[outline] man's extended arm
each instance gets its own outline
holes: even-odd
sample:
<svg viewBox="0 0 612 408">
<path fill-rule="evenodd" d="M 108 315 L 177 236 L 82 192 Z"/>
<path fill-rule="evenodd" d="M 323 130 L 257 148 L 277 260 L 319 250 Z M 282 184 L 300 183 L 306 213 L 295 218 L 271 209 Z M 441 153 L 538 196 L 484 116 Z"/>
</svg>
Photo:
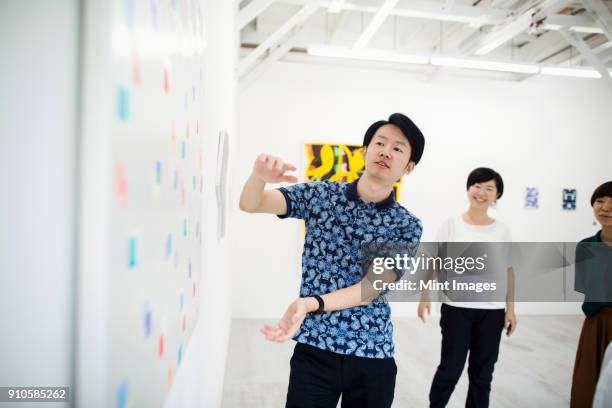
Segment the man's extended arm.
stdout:
<svg viewBox="0 0 612 408">
<path fill-rule="evenodd" d="M 284 175 L 286 171 L 296 170 L 295 166 L 285 163 L 280 159 L 270 155 L 260 154 L 254 164 L 252 173 L 244 185 L 241 195 L 239 204 L 239 208 L 243 211 L 251 213 L 267 213 L 281 215 L 287 213 L 287 206 L 286 201 L 282 193 L 277 190 L 265 190 L 266 183 L 289 182 L 294 183 L 298 181 L 295 176 Z"/>
<path fill-rule="evenodd" d="M 374 282 L 379 280 L 385 283 L 394 282 L 397 280 L 398 276 L 395 271 L 386 268 L 382 274 L 374 274 L 371 267 L 368 274 L 359 282 L 349 287 L 341 289 L 325 294 L 321 296 L 324 302 L 324 311 L 328 312 L 345 309 L 358 306 L 365 306 L 378 297 L 383 291 L 375 289 Z M 268 340 L 278 342 L 283 342 L 292 338 L 301 325 L 306 315 L 318 309 L 318 301 L 313 297 L 297 298 L 293 303 L 290 304 L 280 321 L 274 325 L 265 325 L 262 332 Z"/>
</svg>

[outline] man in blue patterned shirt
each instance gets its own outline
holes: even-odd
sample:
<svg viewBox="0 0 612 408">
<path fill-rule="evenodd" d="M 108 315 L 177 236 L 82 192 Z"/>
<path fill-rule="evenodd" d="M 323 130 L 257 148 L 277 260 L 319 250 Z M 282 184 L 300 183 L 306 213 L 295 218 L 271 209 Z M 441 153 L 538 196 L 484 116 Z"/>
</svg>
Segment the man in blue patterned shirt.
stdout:
<svg viewBox="0 0 612 408">
<path fill-rule="evenodd" d="M 394 360 L 393 330 L 388 303 L 380 291 L 373 288 L 371 275 L 363 275 L 361 246 L 370 243 L 393 243 L 415 248 L 422 234 L 422 222 L 394 200 L 393 184 L 405 174 L 410 174 L 423 155 L 424 137 L 416 125 L 404 115 L 395 113 L 386 120 L 376 122 L 367 129 L 363 142 L 365 167 L 362 177 L 351 183 L 319 182 L 303 183 L 265 191 L 265 183 L 286 182 L 296 183 L 297 178 L 284 174 L 297 168 L 273 156 L 262 154 L 257 159 L 250 177 L 244 186 L 239 207 L 246 212 L 276 214 L 281 218 L 302 218 L 306 224 L 306 235 L 302 259 L 302 280 L 299 298 L 291 304 L 278 324 L 264 327 L 263 332 L 269 340 L 281 342 L 292 338 L 297 341 L 292 359 L 286 407 L 335 407 L 341 395 L 343 407 L 391 407 L 397 370 Z M 378 278 L 391 283 L 399 278 L 397 270 L 387 270 Z"/>
</svg>

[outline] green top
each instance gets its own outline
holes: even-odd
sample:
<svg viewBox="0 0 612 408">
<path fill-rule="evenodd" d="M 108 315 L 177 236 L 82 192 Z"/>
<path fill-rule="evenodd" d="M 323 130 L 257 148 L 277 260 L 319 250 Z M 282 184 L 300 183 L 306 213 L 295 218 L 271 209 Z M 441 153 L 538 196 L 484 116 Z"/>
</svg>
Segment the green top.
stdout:
<svg viewBox="0 0 612 408">
<path fill-rule="evenodd" d="M 582 306 L 582 309 L 586 316 L 592 316 L 596 314 L 603 308 L 612 307 L 611 297 L 610 293 L 612 285 L 612 247 L 605 245 L 598 245 L 592 243 L 601 243 L 601 230 L 594 235 L 579 242 L 576 249 L 575 290 L 585 294 L 585 300 Z"/>
</svg>

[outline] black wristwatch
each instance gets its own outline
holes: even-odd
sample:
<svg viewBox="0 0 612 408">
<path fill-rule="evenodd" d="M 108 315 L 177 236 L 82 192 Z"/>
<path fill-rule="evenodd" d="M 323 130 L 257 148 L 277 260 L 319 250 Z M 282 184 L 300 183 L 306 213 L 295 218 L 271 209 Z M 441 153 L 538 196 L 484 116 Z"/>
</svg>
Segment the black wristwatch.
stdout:
<svg viewBox="0 0 612 408">
<path fill-rule="evenodd" d="M 320 295 L 316 295 L 311 296 L 313 297 L 317 300 L 318 304 L 318 306 L 317 310 L 309 313 L 312 315 L 319 314 L 323 312 L 324 310 L 324 302 Z"/>
</svg>

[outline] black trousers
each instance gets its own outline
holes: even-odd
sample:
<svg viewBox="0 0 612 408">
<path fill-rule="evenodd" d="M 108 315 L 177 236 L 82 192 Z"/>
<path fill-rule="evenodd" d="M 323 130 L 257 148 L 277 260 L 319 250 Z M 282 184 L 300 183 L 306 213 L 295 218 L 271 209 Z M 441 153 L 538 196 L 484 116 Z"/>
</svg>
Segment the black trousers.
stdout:
<svg viewBox="0 0 612 408">
<path fill-rule="evenodd" d="M 393 358 L 378 359 L 343 355 L 319 349 L 305 344 L 297 343 L 290 364 L 291 369 L 286 404 L 286 408 L 336 408 L 339 399 L 342 394 L 341 407 L 346 408 L 390 408 L 393 401 L 397 368 Z"/>
<path fill-rule="evenodd" d="M 451 306 L 442 304 L 440 323 L 442 334 L 441 360 L 434 377 L 429 396 L 431 408 L 440 408 L 446 406 L 463 370 L 469 350 L 469 363 L 468 368 L 469 386 L 466 404 L 467 408 L 481 408 L 488 407 L 494 366 L 497 360 L 502 331 L 504 327 L 505 311 L 501 309 L 474 309 Z"/>
</svg>

